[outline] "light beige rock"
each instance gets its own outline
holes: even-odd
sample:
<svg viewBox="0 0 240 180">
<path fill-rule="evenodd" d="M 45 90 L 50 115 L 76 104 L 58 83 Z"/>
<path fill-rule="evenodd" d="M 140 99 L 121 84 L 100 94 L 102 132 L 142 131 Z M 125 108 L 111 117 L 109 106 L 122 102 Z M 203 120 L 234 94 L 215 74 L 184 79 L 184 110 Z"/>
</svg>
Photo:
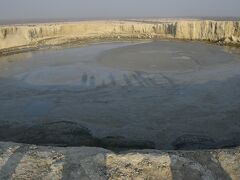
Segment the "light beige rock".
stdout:
<svg viewBox="0 0 240 180">
<path fill-rule="evenodd" d="M 235 43 L 239 43 L 240 33 L 240 22 L 228 21 L 219 21 L 197 20 L 194 21 L 190 20 L 173 20 L 171 21 L 147 22 L 125 21 L 87 21 L 72 23 L 59 23 L 19 25 L 0 26 L 0 51 L 7 48 L 31 47 L 35 47 L 49 45 L 60 45 L 64 43 L 69 43 L 77 41 L 80 42 L 87 39 L 107 39 L 138 38 L 145 38 L 149 39 L 156 38 L 172 38 L 194 40 L 221 41 L 227 38 L 231 39 L 231 42 Z"/>
</svg>

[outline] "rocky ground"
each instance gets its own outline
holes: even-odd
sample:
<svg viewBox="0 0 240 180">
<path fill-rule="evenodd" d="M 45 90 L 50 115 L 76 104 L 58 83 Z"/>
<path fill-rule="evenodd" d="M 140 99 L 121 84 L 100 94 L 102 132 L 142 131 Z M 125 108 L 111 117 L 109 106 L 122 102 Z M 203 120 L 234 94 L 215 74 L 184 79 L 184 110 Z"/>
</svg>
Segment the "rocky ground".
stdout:
<svg viewBox="0 0 240 180">
<path fill-rule="evenodd" d="M 17 180 L 24 179 L 33 179 L 56 180 L 61 179 L 65 180 L 74 179 L 157 179 L 175 179 L 184 180 L 188 179 L 221 180 L 231 179 L 236 180 L 240 179 L 240 148 L 233 149 L 205 151 L 165 151 L 149 150 L 127 151 L 115 152 L 101 148 L 79 147 L 69 147 L 65 148 L 49 147 L 45 147 L 23 144 L 17 144 L 5 142 L 0 142 L 0 180 L 11 179 Z"/>
</svg>

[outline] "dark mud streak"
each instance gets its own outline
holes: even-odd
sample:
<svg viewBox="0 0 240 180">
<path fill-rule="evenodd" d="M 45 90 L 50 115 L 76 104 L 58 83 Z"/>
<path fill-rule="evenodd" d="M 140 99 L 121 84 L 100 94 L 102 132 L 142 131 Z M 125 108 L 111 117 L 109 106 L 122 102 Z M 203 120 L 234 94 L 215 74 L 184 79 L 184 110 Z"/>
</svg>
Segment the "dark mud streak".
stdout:
<svg viewBox="0 0 240 180">
<path fill-rule="evenodd" d="M 71 161 L 71 155 L 67 153 L 65 154 L 64 155 L 64 160 L 65 158 L 63 169 L 62 176 L 62 180 L 67 180 L 72 179 L 70 180 L 79 179 L 77 178 L 81 177 L 81 179 L 86 180 L 91 180 L 82 166 L 81 163 L 75 164 Z M 74 178 L 74 174 L 76 174 L 75 176 Z M 80 162 L 80 159 L 79 160 Z"/>
<path fill-rule="evenodd" d="M 91 87 L 95 87 L 96 85 L 95 80 L 95 76 L 91 76 L 89 82 L 89 83 Z"/>
<path fill-rule="evenodd" d="M 102 79 L 101 87 L 103 87 L 103 88 L 107 86 L 106 82 L 103 80 Z"/>
<path fill-rule="evenodd" d="M 65 121 L 64 120 L 60 121 L 50 122 L 46 123 L 46 125 L 51 125 L 63 123 L 66 124 L 73 124 L 77 125 L 77 123 L 75 122 L 69 121 Z"/>
<path fill-rule="evenodd" d="M 224 170 L 219 162 L 211 153 L 207 152 L 203 152 L 205 156 L 198 157 L 198 154 L 195 152 L 185 152 L 181 154 L 181 158 L 182 157 L 200 164 L 206 171 L 201 172 L 196 168 L 191 168 L 190 164 L 182 164 L 182 162 L 178 160 L 177 162 L 170 157 L 171 161 L 171 165 L 170 166 L 172 175 L 172 179 L 179 179 L 179 175 L 182 174 L 181 179 L 187 180 L 191 180 L 194 179 L 199 180 L 203 179 L 204 175 L 203 173 L 208 174 L 207 171 L 209 171 L 210 172 L 212 177 L 204 177 L 207 178 L 211 178 L 221 180 L 230 180 L 232 179 L 228 173 Z M 191 171 L 191 173 L 188 172 Z"/>
<path fill-rule="evenodd" d="M 128 84 L 128 86 L 132 85 L 132 83 L 128 75 L 124 74 L 123 77 L 124 80 L 127 86 Z"/>
<path fill-rule="evenodd" d="M 94 137 L 91 133 L 89 129 L 75 122 L 67 121 L 61 120 L 63 121 L 58 121 L 46 123 L 40 123 L 37 125 L 30 127 L 20 127 L 16 128 L 10 127 L 7 129 L 1 129 L 9 126 L 0 127 L 1 137 L 1 141 L 13 141 L 19 143 L 33 144 L 37 145 L 48 146 L 54 146 L 65 147 L 70 146 L 77 147 L 81 146 L 100 147 L 111 149 L 146 149 L 144 148 L 155 149 L 155 143 L 150 141 L 136 140 L 130 140 L 124 137 L 117 137 L 115 136 L 102 138 Z M 11 135 L 8 137 L 5 136 L 6 132 Z M 100 102 L 105 104 L 105 102 Z"/>
<path fill-rule="evenodd" d="M 112 73 L 109 75 L 110 83 L 112 86 L 116 86 L 117 84 L 117 83 Z"/>
<path fill-rule="evenodd" d="M 159 73 L 168 83 L 170 86 L 175 87 L 176 87 L 176 86 L 173 80 L 167 76 L 163 73 Z"/>
<path fill-rule="evenodd" d="M 202 135 L 186 134 L 177 138 L 172 144 L 172 145 L 174 148 L 174 150 L 180 150 L 201 149 L 208 149 L 216 147 L 216 142 L 212 139 L 209 137 Z"/>
<path fill-rule="evenodd" d="M 143 82 L 142 81 L 137 74 L 133 73 L 135 74 L 132 74 L 132 77 L 136 80 L 134 81 L 138 82 L 139 85 L 143 87 L 146 87 L 145 83 Z"/>
<path fill-rule="evenodd" d="M 93 178 L 94 177 L 97 179 L 102 180 L 107 179 L 107 172 L 106 151 L 101 152 L 101 155 L 93 151 L 87 156 L 83 155 L 85 154 L 80 151 L 72 153 L 74 154 L 67 153 L 64 153 L 65 159 L 64 168 L 63 166 L 62 180 L 70 180 L 68 179 L 78 180 L 80 176 L 82 180 L 89 180 Z M 72 159 L 76 159 L 77 157 L 78 161 L 77 162 Z M 86 164 L 85 160 L 86 161 L 88 162 Z"/>
<path fill-rule="evenodd" d="M 74 179 L 78 180 L 80 176 L 81 178 L 81 180 L 91 180 L 91 178 L 87 175 L 85 171 L 81 165 L 82 164 L 73 164 L 69 162 L 66 162 L 66 164 L 64 164 L 62 176 L 62 180 L 70 180 L 68 179 L 74 180 Z M 73 174 L 74 171 L 76 171 L 78 177 L 74 177 Z"/>
<path fill-rule="evenodd" d="M 87 73 L 83 73 L 81 81 L 82 81 L 82 85 L 85 86 L 86 86 L 88 81 L 88 77 Z"/>
<path fill-rule="evenodd" d="M 152 85 L 148 80 L 147 78 L 143 77 L 142 73 L 143 75 L 143 73 L 138 71 L 134 72 L 137 74 L 139 80 L 141 80 L 144 84 L 148 86 L 152 86 Z"/>
<path fill-rule="evenodd" d="M 146 78 L 149 83 L 153 86 L 158 86 L 158 84 L 155 80 L 155 79 L 151 77 L 148 77 Z M 149 75 L 147 73 L 143 73 L 147 76 Z"/>
<path fill-rule="evenodd" d="M 200 71 L 201 69 L 201 64 L 198 59 L 197 59 L 192 56 L 191 57 L 192 61 L 193 60 L 197 67 L 197 69 L 196 67 L 197 71 Z"/>
<path fill-rule="evenodd" d="M 30 147 L 25 145 L 20 147 L 14 152 L 14 154 L 10 156 L 8 160 L 5 164 L 0 170 L 0 179 L 3 180 L 11 179 L 12 175 L 14 174 L 17 167 L 22 159 L 25 155 L 29 148 Z"/>
</svg>

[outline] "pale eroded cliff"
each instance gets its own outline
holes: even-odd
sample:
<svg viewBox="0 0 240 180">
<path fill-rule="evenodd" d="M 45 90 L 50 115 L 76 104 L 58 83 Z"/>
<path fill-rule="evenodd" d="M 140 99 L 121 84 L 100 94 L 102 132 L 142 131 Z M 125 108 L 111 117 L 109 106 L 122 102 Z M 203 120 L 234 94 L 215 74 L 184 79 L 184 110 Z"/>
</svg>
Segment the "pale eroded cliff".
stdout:
<svg viewBox="0 0 240 180">
<path fill-rule="evenodd" d="M 81 42 L 81 40 L 92 39 L 103 39 L 140 38 L 146 38 L 150 39 L 155 38 L 171 38 L 193 40 L 204 40 L 216 42 L 220 41 L 224 44 L 231 44 L 240 45 L 240 22 L 234 21 L 226 21 L 188 20 L 178 20 L 180 21 L 160 22 L 147 22 L 125 21 L 86 21 L 75 23 L 36 24 L 22 25 L 0 26 L 0 51 L 10 48 L 33 47 L 37 47 L 41 45 L 59 45 L 76 41 Z"/>
</svg>

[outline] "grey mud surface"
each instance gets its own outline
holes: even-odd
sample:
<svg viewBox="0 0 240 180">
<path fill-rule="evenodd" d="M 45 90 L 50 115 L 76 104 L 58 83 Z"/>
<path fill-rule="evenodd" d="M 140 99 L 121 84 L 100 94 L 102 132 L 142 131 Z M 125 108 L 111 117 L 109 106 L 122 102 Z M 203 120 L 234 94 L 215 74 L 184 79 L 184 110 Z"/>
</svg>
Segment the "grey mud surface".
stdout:
<svg viewBox="0 0 240 180">
<path fill-rule="evenodd" d="M 176 149 L 204 149 L 234 147 L 240 145 L 240 54 L 235 50 L 212 45 L 195 42 L 157 41 L 148 43 L 113 43 L 97 44 L 79 48 L 18 54 L 0 58 L 0 141 L 9 141 L 42 145 L 69 146 L 98 146 L 106 148 L 120 148 L 133 149 L 137 148 Z"/>
</svg>

